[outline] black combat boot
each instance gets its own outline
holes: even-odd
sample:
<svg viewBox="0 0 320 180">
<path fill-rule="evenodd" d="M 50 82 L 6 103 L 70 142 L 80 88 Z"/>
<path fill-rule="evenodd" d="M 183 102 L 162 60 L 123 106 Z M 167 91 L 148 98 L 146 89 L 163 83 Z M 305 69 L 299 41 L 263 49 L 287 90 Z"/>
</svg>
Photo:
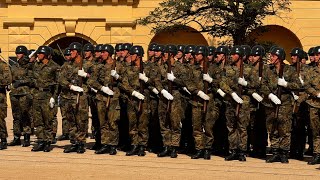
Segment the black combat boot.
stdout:
<svg viewBox="0 0 320 180">
<path fill-rule="evenodd" d="M 9 146 L 14 146 L 21 145 L 20 135 L 14 135 L 14 139 L 7 145 Z"/>
<path fill-rule="evenodd" d="M 85 151 L 85 144 L 82 142 L 81 141 L 78 145 L 77 153 L 79 154 L 83 154 Z"/>
<path fill-rule="evenodd" d="M 78 146 L 78 144 L 72 144 L 71 146 L 63 150 L 65 151 L 62 152 L 66 153 L 77 152 Z"/>
<path fill-rule="evenodd" d="M 231 152 L 229 156 L 225 157 L 225 161 L 238 160 L 239 160 L 239 155 L 237 151 L 238 150 L 233 149 L 232 151 L 231 149 Z"/>
<path fill-rule="evenodd" d="M 205 157 L 204 156 L 204 152 L 201 148 L 201 150 L 197 150 L 195 154 L 193 155 L 192 155 L 191 159 L 197 159 Z"/>
<path fill-rule="evenodd" d="M 170 156 L 172 158 L 177 158 L 178 154 L 177 153 L 177 147 L 172 146 Z"/>
<path fill-rule="evenodd" d="M 282 150 L 281 152 L 280 159 L 281 163 L 289 163 L 288 156 L 289 158 L 289 152 L 286 150 Z"/>
<path fill-rule="evenodd" d="M 239 154 L 238 160 L 243 162 L 246 161 L 246 155 L 244 151 L 240 151 Z"/>
<path fill-rule="evenodd" d="M 126 156 L 130 156 L 135 155 L 138 153 L 138 145 L 133 145 L 131 149 L 131 150 L 126 153 Z"/>
<path fill-rule="evenodd" d="M 43 151 L 46 152 L 50 152 L 51 150 L 51 142 L 45 142 L 45 146 Z"/>
<path fill-rule="evenodd" d="M 0 150 L 8 149 L 7 148 L 7 139 L 6 138 L 2 138 L 1 141 L 0 146 Z"/>
<path fill-rule="evenodd" d="M 102 145 L 102 147 L 101 148 L 96 150 L 95 153 L 96 154 L 106 154 L 110 152 L 110 149 L 108 145 Z"/>
<path fill-rule="evenodd" d="M 315 154 L 312 159 L 312 160 L 308 162 L 308 165 L 311 165 L 320 164 L 320 154 Z"/>
<path fill-rule="evenodd" d="M 280 156 L 279 149 L 272 149 L 272 151 L 273 155 L 268 159 L 267 158 L 266 163 L 281 162 Z"/>
<path fill-rule="evenodd" d="M 110 146 L 110 150 L 109 154 L 112 155 L 116 155 L 117 153 L 116 146 Z"/>
<path fill-rule="evenodd" d="M 24 141 L 22 145 L 22 147 L 29 147 L 30 145 L 30 134 L 25 134 L 24 137 Z"/>
<path fill-rule="evenodd" d="M 163 151 L 156 155 L 159 157 L 164 157 L 169 155 L 170 149 L 168 146 L 165 146 L 163 149 Z"/>
<path fill-rule="evenodd" d="M 101 142 L 101 136 L 95 135 L 95 144 L 89 149 L 92 150 L 98 150 L 102 147 Z"/>
<path fill-rule="evenodd" d="M 60 141 L 69 140 L 69 134 L 61 134 L 63 135 L 59 136 L 57 140 Z"/>
<path fill-rule="evenodd" d="M 211 151 L 209 149 L 205 149 L 204 154 L 204 159 L 206 160 L 210 160 L 211 158 Z"/>
<path fill-rule="evenodd" d="M 56 144 L 57 140 L 56 135 L 56 133 L 52 133 L 53 139 L 52 143 L 50 144 Z"/>
<path fill-rule="evenodd" d="M 145 146 L 142 145 L 139 147 L 138 156 L 145 156 L 146 155 L 145 150 Z"/>
<path fill-rule="evenodd" d="M 31 151 L 35 152 L 42 151 L 44 150 L 46 142 L 45 144 L 45 141 L 39 141 L 37 145 L 38 146 L 34 146 Z"/>
</svg>

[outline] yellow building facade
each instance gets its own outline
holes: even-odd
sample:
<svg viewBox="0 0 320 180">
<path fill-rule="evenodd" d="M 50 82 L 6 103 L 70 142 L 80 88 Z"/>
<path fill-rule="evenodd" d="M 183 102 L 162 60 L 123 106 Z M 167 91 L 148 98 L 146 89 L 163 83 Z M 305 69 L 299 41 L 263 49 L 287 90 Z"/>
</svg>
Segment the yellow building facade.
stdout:
<svg viewBox="0 0 320 180">
<path fill-rule="evenodd" d="M 136 24 L 136 19 L 146 16 L 151 11 L 158 6 L 159 0 L 0 0 L 0 47 L 2 50 L 2 56 L 6 58 L 14 55 L 15 47 L 21 44 L 26 46 L 30 49 L 35 49 L 41 45 L 52 45 L 58 41 L 62 42 L 70 37 L 74 38 L 95 44 L 103 44 L 108 43 L 113 44 L 124 42 L 128 42 L 141 45 L 146 48 L 150 42 L 181 44 L 195 44 L 212 45 L 217 46 L 223 39 L 199 33 L 192 33 L 187 30 L 170 34 L 152 34 L 149 27 L 141 26 Z M 320 37 L 318 33 L 320 29 L 320 1 L 300 0 L 292 0 L 291 12 L 283 14 L 284 18 L 270 17 L 264 20 L 264 24 L 271 30 L 259 36 L 257 40 L 266 41 L 272 41 L 286 48 L 287 51 L 294 47 L 299 46 L 306 50 L 312 46 L 320 45 Z M 197 25 L 189 28 L 197 29 Z"/>
</svg>

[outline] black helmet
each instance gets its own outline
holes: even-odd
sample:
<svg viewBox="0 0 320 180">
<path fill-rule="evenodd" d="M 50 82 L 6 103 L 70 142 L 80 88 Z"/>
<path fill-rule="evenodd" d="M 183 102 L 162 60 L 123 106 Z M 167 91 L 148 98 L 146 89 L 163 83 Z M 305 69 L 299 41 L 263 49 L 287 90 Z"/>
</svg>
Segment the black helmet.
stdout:
<svg viewBox="0 0 320 180">
<path fill-rule="evenodd" d="M 15 52 L 15 54 L 21 54 L 28 55 L 28 50 L 25 46 L 19 45 L 21 46 L 17 46 Z"/>
<path fill-rule="evenodd" d="M 130 50 L 130 53 L 131 55 L 136 54 L 138 56 L 143 57 L 144 53 L 144 50 L 142 46 L 134 45 L 136 46 L 132 46 Z"/>
<path fill-rule="evenodd" d="M 308 56 L 307 52 L 304 51 L 303 54 L 304 54 L 303 57 L 304 55 L 303 59 L 308 60 Z"/>
<path fill-rule="evenodd" d="M 251 52 L 251 47 L 248 45 L 243 45 L 241 46 L 242 48 L 244 53 L 244 57 L 245 55 L 248 59 L 248 55 L 249 57 Z"/>
<path fill-rule="evenodd" d="M 254 56 L 264 56 L 265 54 L 265 50 L 261 45 L 257 45 L 255 46 L 251 49 L 251 53 L 250 54 Z"/>
<path fill-rule="evenodd" d="M 237 45 L 233 47 L 232 46 L 230 54 L 233 55 L 233 54 L 237 54 L 242 57 L 244 56 L 244 49 L 240 46 Z"/>
<path fill-rule="evenodd" d="M 102 48 L 103 44 L 99 44 L 95 46 L 94 51 L 97 52 L 101 52 L 102 50 Z"/>
<path fill-rule="evenodd" d="M 128 43 L 124 43 L 123 45 L 122 43 L 121 50 L 126 50 L 130 51 L 130 50 L 132 46 L 132 44 Z"/>
<path fill-rule="evenodd" d="M 216 48 L 212 46 L 209 46 L 207 47 L 208 51 L 208 56 L 214 56 Z"/>
<path fill-rule="evenodd" d="M 229 50 L 228 49 L 226 46 L 221 46 L 217 47 L 217 49 L 215 50 L 215 54 L 221 54 L 228 55 Z"/>
<path fill-rule="evenodd" d="M 102 47 L 102 50 L 100 51 L 105 51 L 109 53 L 110 57 L 114 52 L 114 47 L 112 45 L 108 44 L 104 44 Z"/>
<path fill-rule="evenodd" d="M 189 53 L 194 54 L 196 47 L 195 45 L 187 45 L 184 50 L 184 54 L 188 54 Z"/>
<path fill-rule="evenodd" d="M 316 55 L 320 53 L 320 46 L 316 46 L 316 48 L 315 46 L 313 52 L 314 54 L 315 55 Z"/>
<path fill-rule="evenodd" d="M 184 53 L 185 47 L 185 45 L 177 45 L 177 51 L 179 51 L 183 53 Z"/>
<path fill-rule="evenodd" d="M 276 45 L 274 45 L 270 47 L 269 52 L 270 53 L 271 53 L 273 49 L 279 47 Z"/>
<path fill-rule="evenodd" d="M 47 46 L 40 46 L 37 50 L 37 54 L 45 54 L 43 55 L 47 56 L 51 55 L 51 51 L 49 47 Z"/>
<path fill-rule="evenodd" d="M 94 50 L 94 46 L 90 43 L 88 43 L 84 45 L 83 50 L 84 52 L 89 51 L 91 51 L 93 54 Z"/>
<path fill-rule="evenodd" d="M 308 55 L 310 56 L 314 56 L 314 51 L 315 47 L 311 47 L 308 51 Z"/>
<path fill-rule="evenodd" d="M 278 56 L 279 59 L 284 60 L 285 60 L 286 56 L 284 49 L 279 47 L 274 47 L 271 51 L 270 53 Z"/>
<path fill-rule="evenodd" d="M 115 46 L 115 51 L 117 52 L 121 51 L 122 47 L 123 44 L 121 43 L 117 43 Z"/>
<path fill-rule="evenodd" d="M 177 47 L 174 45 L 169 45 L 171 44 L 167 45 L 166 44 L 165 51 L 163 52 L 168 53 L 170 53 L 175 56 L 177 53 Z"/>
<path fill-rule="evenodd" d="M 148 48 L 148 51 L 155 51 L 156 49 L 157 44 L 155 43 L 151 43 Z"/>
<path fill-rule="evenodd" d="M 155 51 L 157 52 L 161 51 L 163 53 L 165 50 L 165 46 L 163 45 L 156 45 Z"/>
<path fill-rule="evenodd" d="M 290 53 L 291 56 L 298 56 L 300 60 L 301 59 L 304 57 L 304 53 L 302 52 L 305 52 L 301 49 L 296 47 L 297 48 L 293 48 Z"/>
<path fill-rule="evenodd" d="M 74 42 L 69 45 L 70 50 L 77 50 L 79 54 L 82 50 L 82 45 L 78 42 Z"/>
<path fill-rule="evenodd" d="M 67 47 L 64 51 L 64 56 L 70 56 L 71 55 L 71 51 L 69 47 Z"/>
<path fill-rule="evenodd" d="M 207 56 L 208 53 L 206 52 L 208 51 L 206 47 L 207 46 L 197 46 L 195 49 L 195 54 L 202 54 L 203 56 Z"/>
</svg>

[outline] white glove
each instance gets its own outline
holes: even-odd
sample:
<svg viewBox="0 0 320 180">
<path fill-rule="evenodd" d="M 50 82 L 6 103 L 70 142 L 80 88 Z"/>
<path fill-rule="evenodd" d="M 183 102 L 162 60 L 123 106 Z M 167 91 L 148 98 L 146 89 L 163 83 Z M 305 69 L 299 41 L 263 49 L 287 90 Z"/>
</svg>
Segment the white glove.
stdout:
<svg viewBox="0 0 320 180">
<path fill-rule="evenodd" d="M 102 91 L 106 94 L 110 96 L 114 95 L 114 93 L 109 87 L 103 86 L 102 85 L 101 91 Z"/>
<path fill-rule="evenodd" d="M 55 102 L 54 98 L 52 97 L 51 97 L 49 102 L 50 108 L 54 108 Z"/>
<path fill-rule="evenodd" d="M 78 86 L 71 85 L 70 88 L 70 90 L 78 92 L 83 92 L 83 88 L 82 88 Z"/>
<path fill-rule="evenodd" d="M 278 85 L 283 87 L 287 87 L 288 83 L 284 78 L 278 78 Z"/>
<path fill-rule="evenodd" d="M 144 98 L 144 95 L 136 91 L 133 91 L 132 94 L 132 96 L 134 96 L 139 99 L 142 100 L 144 100 L 145 96 Z"/>
<path fill-rule="evenodd" d="M 293 91 L 292 93 L 293 97 L 296 102 L 299 98 L 298 94 L 297 96 Z"/>
<path fill-rule="evenodd" d="M 302 85 L 303 86 L 304 86 L 304 82 L 301 76 L 299 76 L 299 79 Z"/>
<path fill-rule="evenodd" d="M 203 80 L 208 82 L 211 83 L 212 83 L 213 79 L 213 77 L 212 79 L 208 73 L 207 74 L 203 74 Z"/>
<path fill-rule="evenodd" d="M 259 81 L 263 80 L 262 79 L 262 77 L 259 77 Z"/>
<path fill-rule="evenodd" d="M 221 97 L 223 97 L 227 94 L 224 92 L 220 89 L 219 90 L 218 88 L 217 93 L 219 93 Z"/>
<path fill-rule="evenodd" d="M 157 95 L 159 94 L 159 91 L 155 88 L 154 89 L 153 87 L 152 92 Z"/>
<path fill-rule="evenodd" d="M 254 94 L 253 92 L 252 97 L 259 102 L 261 102 L 263 99 L 259 94 L 255 93 Z"/>
<path fill-rule="evenodd" d="M 200 91 L 196 94 L 204 100 L 208 101 L 210 98 L 209 96 L 202 91 Z"/>
<path fill-rule="evenodd" d="M 92 91 L 96 93 L 98 92 L 96 89 L 92 88 L 91 89 Z"/>
<path fill-rule="evenodd" d="M 243 78 L 238 78 L 238 84 L 242 85 L 243 86 L 247 86 L 248 84 L 248 82 Z"/>
<path fill-rule="evenodd" d="M 111 70 L 111 76 L 115 78 L 116 79 L 118 79 L 120 77 L 116 70 Z"/>
<path fill-rule="evenodd" d="M 172 71 L 171 73 L 167 73 L 167 78 L 168 80 L 173 82 L 176 78 L 173 73 Z"/>
<path fill-rule="evenodd" d="M 188 87 L 183 87 L 182 89 L 190 95 L 191 95 L 191 92 L 186 88 Z"/>
<path fill-rule="evenodd" d="M 87 77 L 87 73 L 85 72 L 83 68 L 80 70 L 78 70 L 78 76 L 83 77 Z"/>
<path fill-rule="evenodd" d="M 161 94 L 168 100 L 173 100 L 173 96 L 166 90 L 164 88 L 162 91 L 161 89 Z"/>
<path fill-rule="evenodd" d="M 268 97 L 274 104 L 279 105 L 281 104 L 281 100 L 275 95 L 272 93 L 271 92 L 268 96 Z"/>
<path fill-rule="evenodd" d="M 231 95 L 232 97 L 238 104 L 242 104 L 243 102 L 243 100 L 234 92 L 233 91 Z"/>
<path fill-rule="evenodd" d="M 149 78 L 146 76 L 144 72 L 143 73 L 139 73 L 139 79 L 145 82 L 146 83 L 147 82 Z"/>
<path fill-rule="evenodd" d="M 318 93 L 317 96 L 317 98 L 320 98 L 320 93 Z"/>
</svg>

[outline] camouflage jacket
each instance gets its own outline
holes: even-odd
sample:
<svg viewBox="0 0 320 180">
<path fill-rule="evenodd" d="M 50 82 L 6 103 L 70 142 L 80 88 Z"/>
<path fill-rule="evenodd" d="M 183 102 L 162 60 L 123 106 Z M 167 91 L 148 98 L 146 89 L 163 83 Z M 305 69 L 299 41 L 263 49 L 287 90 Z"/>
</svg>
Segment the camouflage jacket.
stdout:
<svg viewBox="0 0 320 180">
<path fill-rule="evenodd" d="M 309 71 L 308 77 L 306 79 L 305 83 L 306 93 L 308 94 L 308 98 L 306 101 L 309 105 L 316 108 L 320 108 L 320 98 L 317 97 L 320 92 L 320 79 L 319 77 L 320 69 L 319 67 L 315 67 L 314 66 L 313 71 Z"/>
<path fill-rule="evenodd" d="M 5 90 L 6 86 L 10 85 L 12 82 L 12 76 L 9 66 L 4 62 L 0 60 L 0 93 L 5 93 Z"/>
<path fill-rule="evenodd" d="M 108 95 L 101 91 L 102 86 L 104 86 L 108 87 L 114 91 L 114 95 L 113 98 L 119 98 L 120 94 L 120 90 L 118 89 L 124 89 L 122 81 L 124 76 L 125 76 L 126 70 L 120 62 L 116 62 L 116 68 L 117 72 L 120 76 L 118 80 L 117 80 L 111 76 L 111 71 L 113 68 L 113 64 L 109 64 L 104 61 L 103 63 L 95 64 L 93 67 L 93 72 L 87 82 L 89 86 L 97 90 L 96 99 L 100 100 L 101 101 L 107 101 L 107 99 Z"/>
<path fill-rule="evenodd" d="M 34 87 L 33 94 L 33 98 L 38 99 L 47 99 L 51 97 L 52 97 L 57 100 L 58 92 L 58 70 L 61 67 L 52 60 L 49 60 L 47 64 L 45 64 L 41 62 L 37 62 L 34 64 L 33 71 L 33 78 L 35 89 Z"/>
<path fill-rule="evenodd" d="M 89 74 L 90 77 L 93 73 L 95 64 L 97 64 L 97 63 L 94 59 L 92 60 L 88 60 L 84 59 L 83 62 L 83 68 L 85 72 Z M 91 90 L 90 85 L 88 85 L 88 79 L 90 78 L 83 78 L 83 86 L 85 86 L 88 91 L 90 95 L 94 95 L 96 94 L 92 91 Z"/>
<path fill-rule="evenodd" d="M 34 63 L 29 62 L 29 59 L 25 58 L 20 60 L 19 59 L 18 63 L 11 66 L 12 80 L 13 85 L 10 95 L 25 95 L 30 94 L 30 87 L 32 87 L 33 86 L 32 81 L 33 83 L 32 76 L 32 71 Z"/>
</svg>

